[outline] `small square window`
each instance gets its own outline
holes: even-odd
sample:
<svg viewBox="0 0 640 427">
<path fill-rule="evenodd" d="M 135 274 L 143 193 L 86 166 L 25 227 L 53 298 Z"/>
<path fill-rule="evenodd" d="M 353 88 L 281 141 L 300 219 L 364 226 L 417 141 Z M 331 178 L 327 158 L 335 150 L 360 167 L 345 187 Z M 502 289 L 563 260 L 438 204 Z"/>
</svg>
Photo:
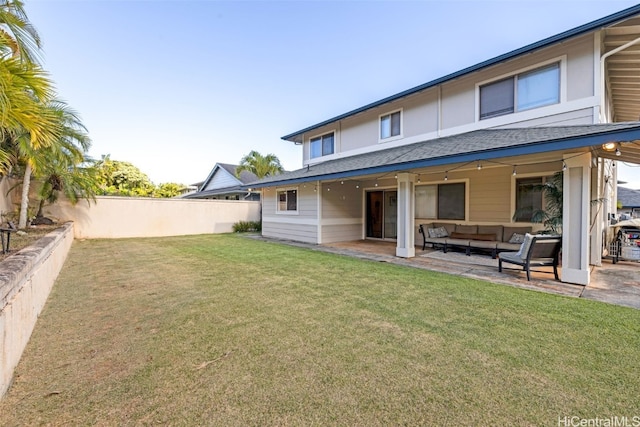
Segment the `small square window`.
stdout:
<svg viewBox="0 0 640 427">
<path fill-rule="evenodd" d="M 277 207 L 277 212 L 288 212 L 297 211 L 297 189 L 290 189 L 288 190 L 278 190 L 277 193 L 278 202 Z"/>
<path fill-rule="evenodd" d="M 401 135 L 401 111 L 397 111 L 380 117 L 380 139 L 384 139 L 392 137 Z"/>
</svg>

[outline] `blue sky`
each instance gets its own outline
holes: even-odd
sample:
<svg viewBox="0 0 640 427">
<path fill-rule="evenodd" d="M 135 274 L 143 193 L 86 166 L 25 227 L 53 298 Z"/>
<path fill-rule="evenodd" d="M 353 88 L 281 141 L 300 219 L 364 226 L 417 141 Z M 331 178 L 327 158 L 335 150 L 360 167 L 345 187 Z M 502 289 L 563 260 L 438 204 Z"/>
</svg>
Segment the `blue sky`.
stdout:
<svg viewBox="0 0 640 427">
<path fill-rule="evenodd" d="M 28 15 L 44 41 L 44 65 L 57 85 L 59 95 L 79 112 L 93 139 L 92 157 L 110 154 L 112 159 L 132 162 L 156 182 L 194 183 L 205 179 L 216 162 L 236 163 L 251 150 L 277 155 L 287 170 L 300 169 L 302 162 L 301 148 L 279 138 L 284 135 L 450 73 L 634 5 L 634 1 L 601 0 L 509 1 L 254 1 L 173 0 L 141 1 L 81 0 L 25 0 Z M 640 168 L 621 168 L 621 178 L 640 186 Z"/>
</svg>

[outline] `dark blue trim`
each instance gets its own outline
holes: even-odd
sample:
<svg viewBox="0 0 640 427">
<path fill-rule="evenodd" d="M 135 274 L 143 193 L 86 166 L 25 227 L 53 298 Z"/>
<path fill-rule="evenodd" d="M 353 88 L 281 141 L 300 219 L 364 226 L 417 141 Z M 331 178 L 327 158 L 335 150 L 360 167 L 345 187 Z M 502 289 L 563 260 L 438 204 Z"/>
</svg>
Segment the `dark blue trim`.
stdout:
<svg viewBox="0 0 640 427">
<path fill-rule="evenodd" d="M 548 46 L 602 27 L 607 26 L 640 13 L 640 4 L 639 4 L 575 28 L 501 55 L 467 68 L 385 98 L 319 123 L 282 137 L 283 140 L 290 140 L 297 136 L 337 121 L 396 100 L 401 98 L 441 84 L 448 81 L 513 58 Z"/>
<path fill-rule="evenodd" d="M 348 171 L 281 180 L 242 186 L 243 189 L 271 187 L 324 180 L 348 179 L 365 175 L 382 174 L 392 172 L 400 172 L 419 168 L 441 166 L 452 164 L 495 159 L 499 158 L 566 150 L 591 146 L 598 147 L 604 143 L 614 140 L 622 142 L 640 140 L 640 126 L 629 129 L 604 132 L 591 135 L 571 137 L 530 143 L 513 147 L 489 149 L 456 155 L 425 159 L 352 170 Z"/>
</svg>

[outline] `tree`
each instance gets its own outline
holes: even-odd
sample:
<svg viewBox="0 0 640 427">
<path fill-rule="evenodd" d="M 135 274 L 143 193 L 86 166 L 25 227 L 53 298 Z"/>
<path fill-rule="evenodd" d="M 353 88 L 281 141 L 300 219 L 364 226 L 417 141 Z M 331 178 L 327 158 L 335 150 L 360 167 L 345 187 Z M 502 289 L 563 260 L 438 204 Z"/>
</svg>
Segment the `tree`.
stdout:
<svg viewBox="0 0 640 427">
<path fill-rule="evenodd" d="M 162 198 L 172 198 L 180 195 L 185 186 L 180 184 L 174 183 L 163 183 L 158 185 L 155 189 L 153 193 L 153 197 Z"/>
<path fill-rule="evenodd" d="M 144 197 L 151 196 L 155 188 L 148 176 L 135 166 L 128 162 L 113 160 L 108 156 L 102 156 L 102 159 L 96 163 L 98 183 L 101 194 L 105 195 L 128 196 L 139 196 Z"/>
<path fill-rule="evenodd" d="M 86 188 L 76 194 L 89 198 L 93 198 L 92 186 L 84 169 L 79 167 L 85 160 L 85 154 L 91 144 L 85 128 L 80 121 L 78 114 L 61 101 L 52 101 L 43 106 L 43 113 L 52 120 L 47 131 L 53 138 L 47 141 L 47 145 L 31 143 L 30 133 L 23 128 L 7 132 L 4 142 L 4 148 L 12 153 L 14 159 L 12 167 L 22 172 L 22 196 L 18 224 L 18 228 L 25 228 L 27 224 L 27 217 L 30 185 L 32 177 L 41 178 L 50 183 L 52 194 L 45 195 L 48 185 L 43 185 L 41 196 L 51 200 L 57 196 L 57 191 L 65 191 L 74 203 L 78 198 L 72 195 L 72 183 L 81 184 Z M 72 177 L 72 173 L 78 173 L 77 177 Z"/>
<path fill-rule="evenodd" d="M 254 173 L 259 178 L 275 175 L 283 172 L 284 170 L 280 163 L 279 159 L 274 154 L 267 154 L 265 157 L 253 149 L 250 153 L 242 158 L 240 164 L 236 169 L 236 174 L 239 178 L 241 171 L 248 171 Z"/>
<path fill-rule="evenodd" d="M 39 64 L 41 44 L 41 40 L 37 31 L 34 26 L 30 23 L 24 8 L 24 2 L 20 0 L 0 0 L 0 57 L 10 57 L 18 58 L 26 64 Z"/>
</svg>

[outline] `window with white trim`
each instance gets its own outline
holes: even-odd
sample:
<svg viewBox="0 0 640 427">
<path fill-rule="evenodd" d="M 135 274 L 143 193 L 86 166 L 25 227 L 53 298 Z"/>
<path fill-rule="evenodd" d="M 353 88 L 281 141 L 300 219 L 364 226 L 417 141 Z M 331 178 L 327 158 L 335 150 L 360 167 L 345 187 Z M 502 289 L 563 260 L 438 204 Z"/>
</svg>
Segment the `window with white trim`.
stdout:
<svg viewBox="0 0 640 427">
<path fill-rule="evenodd" d="M 335 152 L 335 146 L 334 141 L 335 137 L 333 132 L 316 137 L 310 139 L 310 157 L 315 158 L 324 156 L 332 154 Z"/>
<path fill-rule="evenodd" d="M 380 116 L 380 138 L 381 140 L 401 135 L 402 131 L 401 120 L 401 111 L 397 111 L 395 112 Z"/>
<path fill-rule="evenodd" d="M 277 190 L 276 194 L 277 196 L 277 212 L 297 212 L 297 189 L 283 189 L 281 190 Z"/>
<path fill-rule="evenodd" d="M 516 202 L 514 219 L 517 221 L 530 222 L 533 214 L 542 210 L 543 206 L 543 193 L 541 188 L 545 181 L 544 177 L 531 177 L 527 178 L 520 178 L 516 179 Z"/>
<path fill-rule="evenodd" d="M 466 183 L 455 183 L 415 186 L 415 217 L 420 218 L 465 220 L 466 191 Z"/>
<path fill-rule="evenodd" d="M 549 65 L 480 86 L 479 90 L 480 102 L 480 120 L 481 120 L 558 103 L 560 102 L 560 62 Z"/>
</svg>

